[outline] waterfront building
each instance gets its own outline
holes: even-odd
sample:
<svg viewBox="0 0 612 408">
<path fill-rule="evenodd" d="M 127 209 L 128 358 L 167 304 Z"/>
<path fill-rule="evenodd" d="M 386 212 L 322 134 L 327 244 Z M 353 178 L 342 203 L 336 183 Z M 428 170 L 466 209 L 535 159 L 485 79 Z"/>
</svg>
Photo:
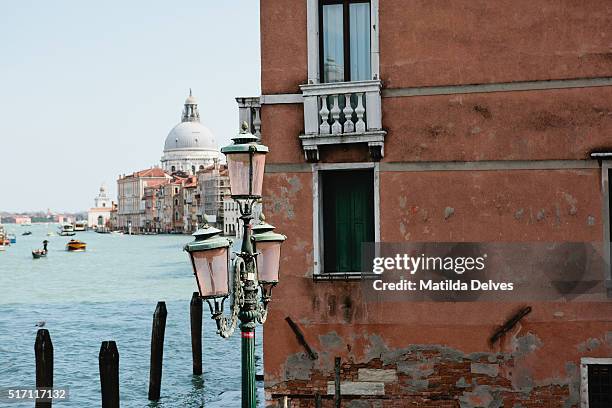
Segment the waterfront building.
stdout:
<svg viewBox="0 0 612 408">
<path fill-rule="evenodd" d="M 238 239 L 242 239 L 243 231 L 242 222 L 240 219 L 240 209 L 237 203 L 233 200 L 229 194 L 222 199 L 223 211 L 223 222 L 222 226 L 224 235 L 230 236 L 234 236 Z M 252 211 L 254 223 L 257 223 L 262 211 L 262 207 L 261 203 L 254 203 Z"/>
<path fill-rule="evenodd" d="M 223 198 L 230 194 L 230 187 L 228 171 L 226 164 L 221 164 L 216 159 L 213 164 L 197 172 L 197 177 L 198 187 L 201 197 L 201 204 L 199 211 L 202 220 L 205 220 L 210 225 L 220 229 L 224 228 L 224 211 Z"/>
<path fill-rule="evenodd" d="M 22 224 L 26 225 L 31 224 L 31 217 L 23 215 L 17 215 L 14 217 L 15 223 L 16 224 Z"/>
<path fill-rule="evenodd" d="M 210 130 L 200 122 L 200 116 L 197 102 L 190 89 L 189 95 L 185 101 L 183 112 L 181 118 L 181 122 L 174 127 L 169 133 L 165 141 L 164 152 L 161 160 L 162 168 L 169 173 L 181 172 L 192 175 L 195 175 L 197 171 L 206 167 L 212 164 L 214 160 L 218 158 L 219 152 L 214 136 Z"/>
<path fill-rule="evenodd" d="M 61 214 L 57 214 L 54 216 L 54 220 L 56 223 L 63 224 L 73 224 L 75 221 L 75 217 L 68 215 Z"/>
<path fill-rule="evenodd" d="M 110 229 L 114 231 L 118 230 L 118 218 L 117 214 L 118 210 L 118 204 L 113 202 L 113 205 L 110 214 L 109 223 Z"/>
<path fill-rule="evenodd" d="M 161 169 L 157 167 L 135 172 L 129 175 L 121 175 L 117 181 L 118 193 L 118 207 L 117 216 L 118 228 L 126 232 L 137 233 L 144 231 L 145 225 L 145 203 L 143 200 L 145 187 L 159 184 L 171 179 L 171 176 Z"/>
<path fill-rule="evenodd" d="M 608 1 L 577 2 L 537 1 L 504 2 L 503 7 L 488 7 L 479 2 L 271 0 L 260 2 L 261 38 L 261 104 L 241 104 L 241 113 L 261 118 L 261 141 L 269 147 L 263 191 L 266 219 L 288 237 L 281 254 L 280 283 L 274 290 L 263 337 L 266 398 L 271 406 L 281 401 L 295 408 L 315 406 L 314 395 L 334 395 L 334 381 L 340 381 L 343 406 L 375 407 L 526 406 L 589 406 L 589 401 L 609 401 L 612 302 L 601 300 L 612 285 L 609 268 L 590 284 L 598 285 L 598 301 L 502 302 L 369 301 L 363 297 L 361 272 L 369 269 L 360 263 L 362 242 L 471 242 L 480 243 L 585 242 L 600 245 L 602 256 L 610 260 L 612 137 L 612 92 L 610 46 L 611 16 Z M 524 271 L 512 264 L 499 269 L 510 280 Z M 567 265 L 554 271 L 555 277 L 570 272 Z M 287 324 L 288 318 L 300 326 L 300 331 Z M 529 315 L 516 314 L 524 305 Z"/>
<path fill-rule="evenodd" d="M 88 217 L 87 224 L 89 228 L 110 227 L 110 218 L 113 205 L 112 199 L 107 195 L 107 188 L 105 184 L 101 184 L 98 195 L 94 198 L 94 205 L 88 212 Z"/>
<path fill-rule="evenodd" d="M 144 189 L 143 197 L 145 213 L 144 218 L 144 232 L 152 232 L 159 233 L 161 230 L 162 219 L 161 218 L 159 209 L 161 208 L 159 200 L 160 195 L 160 191 L 168 181 L 165 179 L 149 183 Z"/>
<path fill-rule="evenodd" d="M 239 215 L 238 204 L 229 196 L 225 196 L 223 199 L 224 216 L 223 221 L 223 234 L 227 236 L 236 236 L 239 228 Z"/>
<path fill-rule="evenodd" d="M 161 231 L 165 233 L 182 233 L 184 224 L 183 219 L 184 207 L 183 209 L 182 187 L 184 183 L 189 177 L 187 174 L 180 172 L 175 172 L 169 181 L 160 186 L 158 201 Z"/>
<path fill-rule="evenodd" d="M 183 233 L 192 233 L 197 230 L 201 216 L 199 218 L 200 198 L 201 196 L 198 187 L 198 178 L 195 176 L 190 176 L 182 183 L 181 188 L 183 227 Z"/>
</svg>

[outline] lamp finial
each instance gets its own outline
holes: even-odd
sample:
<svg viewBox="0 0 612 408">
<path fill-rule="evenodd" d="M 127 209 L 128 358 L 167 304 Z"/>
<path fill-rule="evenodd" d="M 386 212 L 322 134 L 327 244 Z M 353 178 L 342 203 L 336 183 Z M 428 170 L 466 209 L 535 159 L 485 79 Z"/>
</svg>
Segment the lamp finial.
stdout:
<svg viewBox="0 0 612 408">
<path fill-rule="evenodd" d="M 247 133 L 249 127 L 247 122 L 245 121 L 243 121 L 241 125 L 241 133 Z"/>
</svg>

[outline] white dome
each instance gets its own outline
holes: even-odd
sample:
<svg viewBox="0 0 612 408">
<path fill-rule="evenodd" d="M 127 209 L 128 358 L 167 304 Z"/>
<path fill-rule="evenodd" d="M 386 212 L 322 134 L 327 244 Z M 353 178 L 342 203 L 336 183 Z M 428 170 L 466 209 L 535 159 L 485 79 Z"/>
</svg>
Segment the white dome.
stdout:
<svg viewBox="0 0 612 408">
<path fill-rule="evenodd" d="M 214 136 L 210 130 L 199 122 L 195 121 L 188 121 L 177 124 L 170 132 L 165 141 L 164 152 L 179 150 L 212 150 L 217 151 L 218 149 Z"/>
</svg>

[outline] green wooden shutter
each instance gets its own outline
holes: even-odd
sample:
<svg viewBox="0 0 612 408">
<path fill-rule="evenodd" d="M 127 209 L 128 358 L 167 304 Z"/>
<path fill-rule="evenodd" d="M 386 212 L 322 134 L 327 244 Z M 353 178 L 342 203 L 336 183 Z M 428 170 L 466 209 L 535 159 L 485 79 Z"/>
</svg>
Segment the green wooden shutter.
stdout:
<svg viewBox="0 0 612 408">
<path fill-rule="evenodd" d="M 352 200 L 350 188 L 345 184 L 337 183 L 337 189 L 335 210 L 336 220 L 335 224 L 336 236 L 336 246 L 337 250 L 336 257 L 336 271 L 350 271 L 351 265 L 352 223 Z"/>
<path fill-rule="evenodd" d="M 324 204 L 327 208 L 325 224 L 325 235 L 326 271 L 339 272 L 356 272 L 361 271 L 361 260 L 362 242 L 373 242 L 373 200 L 372 177 L 371 172 L 359 171 L 330 172 L 329 177 L 325 180 L 326 186 L 324 194 Z"/>
</svg>

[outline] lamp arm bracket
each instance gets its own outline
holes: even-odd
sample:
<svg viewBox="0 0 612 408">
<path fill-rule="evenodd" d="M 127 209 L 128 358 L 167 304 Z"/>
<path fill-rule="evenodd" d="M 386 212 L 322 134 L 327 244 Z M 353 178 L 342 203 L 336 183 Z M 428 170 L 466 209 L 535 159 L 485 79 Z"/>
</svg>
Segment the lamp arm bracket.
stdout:
<svg viewBox="0 0 612 408">
<path fill-rule="evenodd" d="M 241 279 L 240 279 L 242 271 L 244 268 L 244 261 L 238 257 L 234 262 L 232 269 L 233 277 L 233 286 L 232 291 L 233 295 L 231 299 L 230 312 L 230 317 L 221 314 L 212 318 L 216 320 L 218 329 L 217 331 L 220 336 L 224 338 L 229 338 L 234 332 L 238 322 L 238 316 L 240 309 L 244 302 L 243 292 Z"/>
<path fill-rule="evenodd" d="M 266 322 L 267 318 L 268 310 L 268 302 L 262 302 L 258 304 L 258 311 L 257 322 L 262 325 Z"/>
<path fill-rule="evenodd" d="M 272 289 L 278 284 L 274 282 L 260 282 L 261 300 L 258 304 L 258 315 L 257 322 L 263 325 L 267 319 L 268 311 L 268 306 L 272 299 Z"/>
</svg>

